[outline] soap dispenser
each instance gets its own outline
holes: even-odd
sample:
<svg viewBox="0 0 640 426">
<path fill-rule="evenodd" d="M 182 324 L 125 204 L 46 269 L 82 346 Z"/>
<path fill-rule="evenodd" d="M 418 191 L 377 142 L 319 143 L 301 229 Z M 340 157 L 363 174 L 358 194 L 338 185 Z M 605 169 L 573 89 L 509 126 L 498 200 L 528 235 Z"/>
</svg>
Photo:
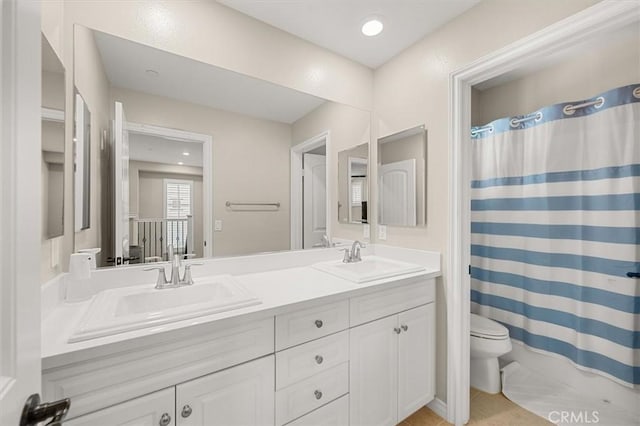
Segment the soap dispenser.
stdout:
<svg viewBox="0 0 640 426">
<path fill-rule="evenodd" d="M 86 300 L 92 297 L 93 293 L 93 289 L 91 285 L 91 272 L 94 255 L 90 253 L 75 253 L 70 255 L 69 268 L 69 273 L 65 276 L 66 286 L 66 293 L 65 300 L 69 302 L 74 302 Z"/>
</svg>

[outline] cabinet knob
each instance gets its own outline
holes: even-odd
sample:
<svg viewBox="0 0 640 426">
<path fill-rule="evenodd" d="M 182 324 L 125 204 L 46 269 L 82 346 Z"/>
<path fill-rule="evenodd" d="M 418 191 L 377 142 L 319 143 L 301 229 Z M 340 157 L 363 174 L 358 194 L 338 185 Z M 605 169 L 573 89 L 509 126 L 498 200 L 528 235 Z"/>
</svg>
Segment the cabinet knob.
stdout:
<svg viewBox="0 0 640 426">
<path fill-rule="evenodd" d="M 321 391 L 319 390 L 315 390 L 314 394 L 317 400 L 320 400 L 321 399 L 323 395 Z"/>
<path fill-rule="evenodd" d="M 406 325 L 401 325 L 401 329 L 404 331 L 407 331 L 408 330 L 408 326 Z"/>
<path fill-rule="evenodd" d="M 323 362 L 323 357 L 320 355 L 316 355 L 315 358 L 317 364 L 322 364 Z"/>
<path fill-rule="evenodd" d="M 400 334 L 402 330 L 400 328 L 396 327 L 392 330 L 397 334 Z"/>
<path fill-rule="evenodd" d="M 182 408 L 181 415 L 183 418 L 187 418 L 188 417 L 192 414 L 192 408 L 187 404 Z"/>
<path fill-rule="evenodd" d="M 168 426 L 171 422 L 171 416 L 167 413 L 163 413 L 160 419 L 159 424 L 161 426 Z"/>
<path fill-rule="evenodd" d="M 321 320 L 317 320 L 316 319 L 315 324 L 317 328 L 321 328 L 323 325 L 323 321 Z"/>
</svg>

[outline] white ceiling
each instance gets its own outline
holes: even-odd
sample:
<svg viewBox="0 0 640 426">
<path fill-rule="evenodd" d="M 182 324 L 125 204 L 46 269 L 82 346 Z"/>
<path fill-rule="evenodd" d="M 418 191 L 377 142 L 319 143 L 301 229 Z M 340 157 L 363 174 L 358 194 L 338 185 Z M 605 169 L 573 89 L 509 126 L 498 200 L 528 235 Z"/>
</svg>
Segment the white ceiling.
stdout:
<svg viewBox="0 0 640 426">
<path fill-rule="evenodd" d="M 202 167 L 202 146 L 200 143 L 180 141 L 130 132 L 129 137 L 129 156 L 130 160 L 142 161 L 174 165 L 178 165 L 178 162 L 183 162 L 185 166 L 193 166 Z M 188 156 L 183 155 L 184 152 L 189 152 Z"/>
<path fill-rule="evenodd" d="M 96 43 L 100 52 L 107 77 L 113 86 L 165 97 L 238 113 L 250 116 L 291 124 L 322 104 L 325 100 L 268 82 L 250 77 L 117 37 L 100 32 L 94 31 Z M 155 70 L 159 75 L 149 75 L 146 70 Z"/>
<path fill-rule="evenodd" d="M 218 0 L 216 1 L 252 17 L 375 69 L 414 43 L 479 2 L 481 0 Z M 362 24 L 373 15 L 383 22 L 384 30 L 380 35 L 372 37 L 364 36 L 361 32 Z"/>
</svg>

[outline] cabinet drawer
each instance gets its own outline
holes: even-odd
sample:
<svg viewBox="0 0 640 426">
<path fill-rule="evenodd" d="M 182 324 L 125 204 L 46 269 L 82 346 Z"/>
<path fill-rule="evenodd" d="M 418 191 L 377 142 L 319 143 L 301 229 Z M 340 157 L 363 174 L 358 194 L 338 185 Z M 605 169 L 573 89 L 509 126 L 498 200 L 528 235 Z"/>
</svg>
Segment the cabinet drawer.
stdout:
<svg viewBox="0 0 640 426">
<path fill-rule="evenodd" d="M 415 283 L 356 297 L 350 299 L 350 324 L 352 327 L 432 302 L 435 300 L 435 280 L 431 279 L 427 280 L 421 280 Z"/>
<path fill-rule="evenodd" d="M 282 315 L 276 316 L 276 350 L 280 350 L 312 340 L 340 331 L 347 329 L 349 325 L 349 301 L 345 300 L 335 303 L 324 305 Z"/>
<path fill-rule="evenodd" d="M 288 424 L 287 426 L 344 426 L 349 424 L 349 395 L 345 395 L 334 401 L 298 419 Z"/>
<path fill-rule="evenodd" d="M 325 371 L 344 362 L 348 361 L 349 357 L 349 339 L 348 330 L 310 342 L 276 353 L 276 388 L 280 389 L 290 385 L 315 374 Z"/>
<path fill-rule="evenodd" d="M 138 425 L 158 425 L 163 417 L 168 420 L 167 426 L 174 426 L 176 423 L 174 418 L 175 410 L 175 388 L 171 387 L 142 397 L 136 398 L 120 404 L 96 412 L 71 419 L 64 422 L 64 426 L 99 426 L 97 425 L 123 426 L 135 424 Z"/>
<path fill-rule="evenodd" d="M 344 363 L 276 392 L 276 425 L 282 425 L 328 403 L 337 398 L 348 393 L 348 383 L 349 379 L 348 374 L 348 363 Z"/>
</svg>

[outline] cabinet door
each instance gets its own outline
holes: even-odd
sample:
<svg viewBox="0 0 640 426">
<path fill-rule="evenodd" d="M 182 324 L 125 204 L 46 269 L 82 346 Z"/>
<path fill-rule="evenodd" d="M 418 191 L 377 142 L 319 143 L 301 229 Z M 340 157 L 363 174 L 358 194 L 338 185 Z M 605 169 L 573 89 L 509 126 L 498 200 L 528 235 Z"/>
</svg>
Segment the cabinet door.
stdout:
<svg viewBox="0 0 640 426">
<path fill-rule="evenodd" d="M 63 422 L 65 426 L 175 426 L 175 387 L 166 389 L 138 398 L 92 413 Z"/>
<path fill-rule="evenodd" d="M 397 315 L 395 315 L 350 329 L 350 426 L 391 426 L 397 424 L 397 377 L 398 335 L 394 330 L 397 326 Z"/>
<path fill-rule="evenodd" d="M 430 303 L 399 314 L 399 324 L 402 331 L 399 336 L 398 361 L 398 422 L 403 420 L 433 399 L 435 382 L 434 374 L 435 360 L 435 312 L 434 304 Z"/>
<path fill-rule="evenodd" d="M 274 404 L 275 382 L 274 355 L 266 357 L 213 374 L 181 384 L 176 387 L 176 408 L 177 426 L 269 426 L 274 424 Z"/>
</svg>

